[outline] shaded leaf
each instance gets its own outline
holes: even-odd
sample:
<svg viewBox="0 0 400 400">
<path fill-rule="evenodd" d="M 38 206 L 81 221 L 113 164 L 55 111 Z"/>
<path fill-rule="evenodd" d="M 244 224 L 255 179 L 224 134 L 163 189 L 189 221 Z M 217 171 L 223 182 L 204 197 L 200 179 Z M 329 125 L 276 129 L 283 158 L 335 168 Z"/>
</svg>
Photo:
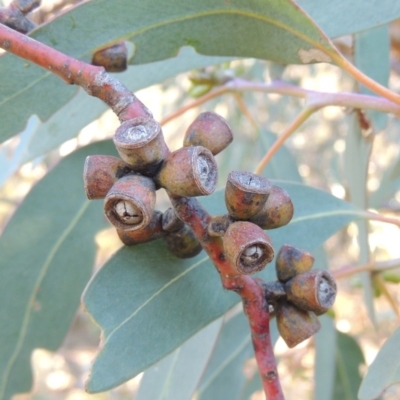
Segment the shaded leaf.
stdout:
<svg viewBox="0 0 400 400">
<path fill-rule="evenodd" d="M 222 319 L 218 319 L 199 332 L 186 342 L 179 348 L 145 372 L 140 384 L 139 390 L 135 400 L 186 400 L 191 398 L 209 359 L 222 326 Z"/>
<path fill-rule="evenodd" d="M 333 2 L 329 0 L 297 0 L 297 2 L 316 22 L 320 27 L 329 37 L 334 38 L 359 32 L 383 25 L 400 18 L 400 2 L 389 0 L 370 0 L 366 2 L 363 0 L 337 0 Z"/>
<path fill-rule="evenodd" d="M 381 348 L 376 357 L 370 366 L 366 375 L 362 381 L 358 394 L 358 398 L 361 400 L 371 400 L 375 399 L 384 393 L 385 390 L 394 384 L 400 382 L 400 358 L 397 356 L 400 345 L 400 328 L 397 328 L 390 338 L 387 340 Z"/>
<path fill-rule="evenodd" d="M 87 201 L 82 180 L 82 168 L 85 157 L 89 154 L 113 152 L 110 142 L 104 142 L 81 149 L 62 161 L 32 189 L 7 226 L 0 239 L 0 302 L 2 306 L 0 310 L 0 399 L 8 400 L 14 393 L 28 391 L 31 385 L 30 359 L 32 350 L 40 346 L 54 351 L 61 343 L 78 308 L 80 295 L 91 273 L 96 250 L 94 242 L 94 234 L 104 226 L 101 203 Z"/>
<path fill-rule="evenodd" d="M 336 51 L 325 36 L 304 13 L 289 0 L 279 0 L 243 2 L 238 0 L 227 2 L 216 2 L 212 0 L 177 0 L 166 2 L 162 0 L 135 1 L 116 0 L 112 2 L 101 0 L 93 0 L 73 9 L 64 16 L 32 32 L 32 36 L 38 40 L 74 57 L 89 61 L 92 52 L 101 46 L 124 39 L 133 43 L 135 48 L 130 64 L 148 63 L 176 56 L 182 46 L 191 46 L 202 54 L 239 57 L 251 57 L 274 60 L 285 63 L 306 63 L 331 60 L 327 53 Z M 47 119 L 76 93 L 76 88 L 68 87 L 48 71 L 19 59 L 7 53 L 0 58 L 0 76 L 7 76 L 0 93 L 0 142 L 21 131 L 27 118 L 35 113 L 42 121 Z"/>
<path fill-rule="evenodd" d="M 365 363 L 363 354 L 360 347 L 354 338 L 346 334 L 337 331 L 336 359 L 336 376 L 333 399 L 336 400 L 353 400 L 357 398 L 357 392 L 361 382 L 360 367 Z"/>
<path fill-rule="evenodd" d="M 87 387 L 90 392 L 103 391 L 122 383 L 150 366 L 178 347 L 199 330 L 223 314 L 240 300 L 234 293 L 223 292 L 218 275 L 204 252 L 191 260 L 178 260 L 168 253 L 162 242 L 155 242 L 130 248 L 124 248 L 117 252 L 95 276 L 89 284 L 83 298 L 87 310 L 104 331 L 104 339 L 100 352 L 95 361 Z M 297 210 L 293 221 L 289 226 L 269 232 L 277 249 L 285 242 L 310 250 L 319 246 L 330 236 L 345 224 L 360 216 L 356 208 L 324 192 L 299 184 L 279 182 L 291 195 Z M 212 214 L 226 213 L 222 191 L 200 200 Z M 274 279 L 274 267 L 265 269 L 260 275 L 264 277 Z"/>
</svg>

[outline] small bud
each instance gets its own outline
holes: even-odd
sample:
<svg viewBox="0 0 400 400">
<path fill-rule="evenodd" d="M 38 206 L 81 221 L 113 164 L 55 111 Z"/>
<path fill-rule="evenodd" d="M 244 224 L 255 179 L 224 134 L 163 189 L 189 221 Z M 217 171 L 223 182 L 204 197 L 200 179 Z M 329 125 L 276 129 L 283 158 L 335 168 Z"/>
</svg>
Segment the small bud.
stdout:
<svg viewBox="0 0 400 400">
<path fill-rule="evenodd" d="M 167 247 L 172 254 L 179 258 L 190 258 L 194 257 L 201 252 L 202 246 L 189 226 L 184 225 L 181 229 L 175 232 L 168 233 L 164 238 Z"/>
<path fill-rule="evenodd" d="M 233 138 L 232 132 L 226 120 L 214 112 L 203 112 L 196 118 L 188 128 L 185 134 L 183 146 L 187 147 L 188 146 L 201 146 L 209 149 L 214 156 L 219 153 L 227 147 L 232 142 Z"/>
<path fill-rule="evenodd" d="M 160 125 L 152 118 L 145 118 L 141 117 L 126 121 L 121 124 L 115 133 L 113 140 L 118 152 L 123 160 L 131 166 L 138 173 L 152 177 L 157 171 L 162 163 L 169 153 L 168 147 L 166 146 Z"/>
<path fill-rule="evenodd" d="M 125 245 L 129 246 L 147 242 L 160 238 L 166 235 L 166 233 L 162 228 L 162 213 L 158 211 L 155 211 L 151 220 L 149 224 L 142 228 L 138 230 L 130 231 L 117 229 L 117 232 L 121 240 Z"/>
<path fill-rule="evenodd" d="M 321 326 L 317 317 L 314 313 L 299 309 L 294 305 L 284 300 L 277 302 L 275 309 L 278 329 L 281 336 L 289 348 L 293 348 L 294 347 L 303 341 L 309 338 L 319 331 Z"/>
<path fill-rule="evenodd" d="M 211 194 L 215 189 L 217 181 L 218 172 L 216 162 L 211 152 L 205 148 L 200 146 L 192 147 L 184 147 L 170 154 L 162 166 L 155 179 L 158 184 L 170 192 L 177 195 L 191 197 Z"/>
<path fill-rule="evenodd" d="M 132 168 L 120 159 L 115 157 L 103 155 L 95 155 L 93 156 L 88 156 L 85 161 L 83 176 L 85 189 L 88 199 L 103 199 L 116 181 L 120 178 L 127 174 L 132 173 Z"/>
<path fill-rule="evenodd" d="M 155 203 L 155 185 L 152 179 L 137 175 L 127 175 L 116 182 L 107 194 L 105 201 L 104 208 L 106 216 L 111 223 L 117 228 L 121 230 L 140 230 L 150 223 L 153 215 Z"/>
<path fill-rule="evenodd" d="M 225 191 L 225 201 L 229 214 L 234 218 L 240 220 L 247 220 L 262 210 L 269 196 L 272 185 L 266 178 L 244 171 L 234 171 L 229 174 Z"/>
<path fill-rule="evenodd" d="M 207 227 L 207 232 L 210 236 L 215 237 L 220 237 L 224 236 L 225 233 L 228 228 L 234 221 L 231 216 L 227 215 L 215 216 L 213 216 L 210 221 Z"/>
<path fill-rule="evenodd" d="M 246 274 L 250 274 L 255 273 L 263 269 L 267 263 L 271 262 L 274 256 L 274 252 L 270 238 L 261 228 L 249 222 L 241 221 L 237 221 L 229 226 L 223 238 L 223 243 L 226 256 L 239 273 Z"/>
<path fill-rule="evenodd" d="M 92 65 L 100 66 L 104 67 L 107 72 L 124 72 L 127 68 L 127 60 L 128 54 L 127 47 L 125 42 L 121 42 L 109 47 L 105 48 L 94 53 L 92 60 Z"/>
<path fill-rule="evenodd" d="M 278 279 L 282 282 L 285 282 L 293 277 L 298 274 L 311 270 L 314 262 L 314 257 L 309 253 L 303 250 L 297 248 L 293 246 L 285 244 L 280 249 L 277 255 L 276 260 L 276 270 Z"/>
<path fill-rule="evenodd" d="M 284 284 L 287 295 L 287 300 L 291 302 L 301 309 L 314 312 L 318 314 L 322 314 L 332 307 L 336 297 L 337 289 L 336 283 L 332 275 L 328 271 L 322 270 L 311 270 L 297 275 Z"/>
<path fill-rule="evenodd" d="M 285 225 L 289 223 L 293 216 L 294 210 L 292 202 L 287 192 L 278 186 L 273 185 L 268 198 L 262 210 L 252 217 L 249 220 L 264 229 L 274 229 Z"/>
</svg>

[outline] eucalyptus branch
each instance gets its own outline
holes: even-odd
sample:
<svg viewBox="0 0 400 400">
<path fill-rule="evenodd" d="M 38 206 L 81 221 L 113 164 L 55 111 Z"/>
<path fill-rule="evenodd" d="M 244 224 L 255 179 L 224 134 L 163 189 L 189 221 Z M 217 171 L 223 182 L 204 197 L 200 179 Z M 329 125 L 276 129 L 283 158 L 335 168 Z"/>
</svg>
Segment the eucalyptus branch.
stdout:
<svg viewBox="0 0 400 400">
<path fill-rule="evenodd" d="M 399 268 L 400 266 L 400 258 L 384 261 L 379 261 L 371 262 L 366 264 L 355 266 L 344 266 L 339 269 L 335 271 L 332 271 L 332 275 L 337 279 L 347 278 L 348 277 L 354 275 L 358 273 L 363 272 L 379 273 Z"/>
</svg>

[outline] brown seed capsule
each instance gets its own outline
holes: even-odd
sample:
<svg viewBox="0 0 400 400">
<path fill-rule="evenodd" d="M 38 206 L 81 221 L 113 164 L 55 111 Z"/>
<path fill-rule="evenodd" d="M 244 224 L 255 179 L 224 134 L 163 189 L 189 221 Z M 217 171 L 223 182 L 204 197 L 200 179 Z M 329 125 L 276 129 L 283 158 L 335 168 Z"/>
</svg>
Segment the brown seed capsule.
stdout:
<svg viewBox="0 0 400 400">
<path fill-rule="evenodd" d="M 290 349 L 303 341 L 309 338 L 319 331 L 321 326 L 317 317 L 314 313 L 299 309 L 295 305 L 283 300 L 277 303 L 275 308 L 277 321 L 278 330 L 281 336 Z"/>
<path fill-rule="evenodd" d="M 210 236 L 215 237 L 222 237 L 226 232 L 228 228 L 234 221 L 232 217 L 230 215 L 226 214 L 226 215 L 217 216 L 213 216 L 210 221 L 207 227 L 207 231 Z"/>
<path fill-rule="evenodd" d="M 116 147 L 122 159 L 131 166 L 137 172 L 152 177 L 157 171 L 169 153 L 168 148 L 164 140 L 160 125 L 152 118 L 146 118 L 142 117 L 126 121 L 121 124 L 115 133 L 113 140 Z"/>
<path fill-rule="evenodd" d="M 104 67 L 107 72 L 121 72 L 127 70 L 127 60 L 128 54 L 127 47 L 125 42 L 121 42 L 109 47 L 105 48 L 94 53 L 92 60 L 92 65 L 100 66 Z"/>
<path fill-rule="evenodd" d="M 32 11 L 38 7 L 40 6 L 41 0 L 13 0 L 10 4 L 9 8 L 10 7 L 12 6 L 17 8 L 19 10 L 24 14 L 26 14 Z"/>
<path fill-rule="evenodd" d="M 234 218 L 240 220 L 247 220 L 262 210 L 269 196 L 270 191 L 272 187 L 271 183 L 264 177 L 244 171 L 234 171 L 229 174 L 225 191 L 225 201 L 229 214 Z"/>
<path fill-rule="evenodd" d="M 285 282 L 293 277 L 298 274 L 311 270 L 314 262 L 314 257 L 309 253 L 303 250 L 297 248 L 293 246 L 285 244 L 280 249 L 277 255 L 276 260 L 276 270 L 278 279 L 282 282 Z"/>
<path fill-rule="evenodd" d="M 127 175 L 116 182 L 107 194 L 104 205 L 105 214 L 109 221 L 117 228 L 123 230 L 138 230 L 143 228 L 150 223 L 153 215 L 155 203 L 155 185 L 152 179 L 138 175 Z"/>
<path fill-rule="evenodd" d="M 158 184 L 172 193 L 177 195 L 191 197 L 211 194 L 215 189 L 217 181 L 218 172 L 216 162 L 211 152 L 205 148 L 200 146 L 192 147 L 184 147 L 171 153 L 165 161 L 155 179 Z"/>
<path fill-rule="evenodd" d="M 190 258 L 195 256 L 201 252 L 202 248 L 200 243 L 191 229 L 185 224 L 181 229 L 175 232 L 168 233 L 164 238 L 167 247 L 172 254 L 179 258 Z"/>
<path fill-rule="evenodd" d="M 289 223 L 293 216 L 294 210 L 292 202 L 287 192 L 278 186 L 273 185 L 268 198 L 262 210 L 252 217 L 249 220 L 264 229 L 274 229 L 285 225 Z"/>
<path fill-rule="evenodd" d="M 286 283 L 285 288 L 287 295 L 287 300 L 291 302 L 301 309 L 321 314 L 327 311 L 334 303 L 337 291 L 336 283 L 332 275 L 328 271 L 322 270 L 312 270 L 297 275 Z"/>
<path fill-rule="evenodd" d="M 92 156 L 88 156 L 85 161 L 83 176 L 85 189 L 88 199 L 103 199 L 116 181 L 120 178 L 127 174 L 132 173 L 132 169 L 130 166 L 120 159 L 115 157 L 103 155 L 96 155 Z"/>
<path fill-rule="evenodd" d="M 260 228 L 254 224 L 246 221 L 237 221 L 229 226 L 223 238 L 223 243 L 226 256 L 239 273 L 246 274 L 250 274 L 255 273 L 263 269 L 267 263 L 271 262 L 274 256 L 274 250 L 269 236 Z"/>
<path fill-rule="evenodd" d="M 213 112 L 203 112 L 196 118 L 188 128 L 185 134 L 183 145 L 186 147 L 189 146 L 201 146 L 209 149 L 214 156 L 219 153 L 227 147 L 232 142 L 233 138 L 232 132 L 228 124 L 224 118 Z"/>
<path fill-rule="evenodd" d="M 185 223 L 181 220 L 180 220 L 175 211 L 173 208 L 169 208 L 163 213 L 162 220 L 162 227 L 164 231 L 171 232 L 175 232 L 179 230 L 184 227 Z"/>
<path fill-rule="evenodd" d="M 118 235 L 123 243 L 128 246 L 134 245 L 151 241 L 162 237 L 167 234 L 162 228 L 162 213 L 158 211 L 155 211 L 151 220 L 149 224 L 142 228 L 138 230 L 130 231 L 117 229 Z"/>
</svg>

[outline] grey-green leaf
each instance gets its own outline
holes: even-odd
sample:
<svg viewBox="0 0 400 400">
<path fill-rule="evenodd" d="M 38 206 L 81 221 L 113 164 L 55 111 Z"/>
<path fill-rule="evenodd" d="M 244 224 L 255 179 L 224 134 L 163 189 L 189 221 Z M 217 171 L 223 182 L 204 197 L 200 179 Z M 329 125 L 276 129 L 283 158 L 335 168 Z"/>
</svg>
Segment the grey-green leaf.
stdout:
<svg viewBox="0 0 400 400">
<path fill-rule="evenodd" d="M 397 355 L 400 347 L 400 328 L 397 328 L 390 338 L 384 343 L 376 357 L 370 366 L 366 375 L 362 381 L 358 394 L 358 398 L 361 400 L 372 400 L 377 398 L 384 393 L 386 389 L 395 384 L 400 382 L 400 359 Z"/>
<path fill-rule="evenodd" d="M 360 347 L 354 338 L 346 334 L 337 331 L 336 360 L 336 383 L 335 381 L 333 400 L 353 400 L 357 398 L 357 392 L 361 381 L 360 368 L 365 363 L 363 354 Z"/>
<path fill-rule="evenodd" d="M 82 165 L 87 154 L 111 152 L 110 142 L 105 142 L 88 147 L 78 151 L 62 161 L 32 189 L 7 226 L 0 239 L 0 327 L 0 399 L 8 400 L 15 393 L 29 391 L 31 384 L 30 357 L 34 348 L 41 347 L 54 350 L 61 344 L 79 304 L 80 295 L 91 273 L 96 251 L 93 235 L 104 226 L 101 203 L 90 202 L 86 199 L 82 179 Z"/>
<path fill-rule="evenodd" d="M 222 319 L 218 319 L 196 334 L 175 351 L 145 372 L 140 384 L 139 390 L 134 400 L 187 400 L 191 398 L 202 375 L 212 352 L 222 326 Z"/>
</svg>

